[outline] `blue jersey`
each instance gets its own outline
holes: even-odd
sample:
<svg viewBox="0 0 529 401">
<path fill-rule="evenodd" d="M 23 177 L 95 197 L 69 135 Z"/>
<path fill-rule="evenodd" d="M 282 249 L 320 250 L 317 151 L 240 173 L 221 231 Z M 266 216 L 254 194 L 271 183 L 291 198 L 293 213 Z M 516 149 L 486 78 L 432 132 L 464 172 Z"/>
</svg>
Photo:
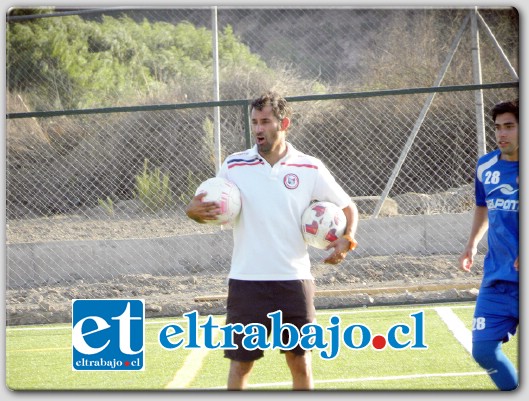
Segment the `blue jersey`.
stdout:
<svg viewBox="0 0 529 401">
<path fill-rule="evenodd" d="M 501 151 L 495 150 L 481 157 L 478 161 L 475 180 L 475 188 L 476 206 L 487 206 L 489 223 L 488 234 L 488 251 L 485 257 L 484 264 L 483 286 L 489 286 L 499 281 L 519 282 L 519 274 L 513 266 L 519 252 L 519 162 L 500 159 Z"/>
</svg>

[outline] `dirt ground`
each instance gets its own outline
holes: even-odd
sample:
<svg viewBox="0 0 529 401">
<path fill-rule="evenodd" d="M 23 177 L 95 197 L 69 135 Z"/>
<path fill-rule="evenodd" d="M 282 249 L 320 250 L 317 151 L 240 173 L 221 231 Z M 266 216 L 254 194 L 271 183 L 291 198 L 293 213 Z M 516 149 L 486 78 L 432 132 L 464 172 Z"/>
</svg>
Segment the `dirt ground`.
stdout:
<svg viewBox="0 0 529 401">
<path fill-rule="evenodd" d="M 399 255 L 359 258 L 352 251 L 341 265 L 327 265 L 313 261 L 312 271 L 315 278 L 317 293 L 316 308 L 364 307 L 388 304 L 413 304 L 433 302 L 475 300 L 481 276 L 483 255 L 478 256 L 473 271 L 468 274 L 457 269 L 457 255 L 429 255 L 421 256 Z M 71 299 L 128 298 L 145 299 L 147 316 L 181 317 L 184 312 L 196 310 L 203 314 L 225 314 L 226 276 L 229 266 L 225 266 L 225 273 L 201 272 L 175 276 L 167 276 L 144 274 L 120 276 L 104 282 L 86 282 L 80 279 L 39 287 L 6 289 L 6 317 L 8 325 L 41 324 L 71 321 Z M 117 204 L 113 215 L 109 216 L 100 208 L 86 210 L 77 216 L 61 216 L 9 221 L 7 225 L 7 243 L 103 239 L 148 238 L 211 232 L 214 228 L 192 222 L 180 212 L 143 217 L 138 205 L 131 201 Z"/>
<path fill-rule="evenodd" d="M 364 307 L 395 304 L 415 304 L 439 302 L 474 300 L 479 286 L 480 268 L 469 274 L 457 271 L 455 255 L 436 255 L 420 257 L 402 256 L 397 258 L 387 256 L 356 259 L 351 255 L 339 266 L 315 264 L 313 268 L 317 292 L 315 303 L 318 309 L 353 307 Z M 7 289 L 6 294 L 6 320 L 8 325 L 46 324 L 45 323 L 71 322 L 71 299 L 108 299 L 117 298 L 146 300 L 146 317 L 179 317 L 190 310 L 197 310 L 201 315 L 225 313 L 226 275 L 199 274 L 183 276 L 155 276 L 148 274 L 120 276 L 104 282 L 87 283 L 82 280 L 61 284 L 31 288 Z"/>
</svg>

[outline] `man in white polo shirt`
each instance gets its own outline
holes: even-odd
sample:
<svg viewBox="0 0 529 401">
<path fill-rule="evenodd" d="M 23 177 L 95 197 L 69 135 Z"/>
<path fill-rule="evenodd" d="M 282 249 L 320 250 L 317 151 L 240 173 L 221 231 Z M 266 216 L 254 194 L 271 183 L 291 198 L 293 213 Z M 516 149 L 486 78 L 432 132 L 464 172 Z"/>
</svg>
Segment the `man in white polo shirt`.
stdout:
<svg viewBox="0 0 529 401">
<path fill-rule="evenodd" d="M 308 252 L 301 231 L 301 215 L 313 200 L 333 202 L 343 210 L 347 219 L 345 234 L 329 245 L 328 249 L 333 251 L 324 259 L 325 263 L 337 264 L 343 260 L 348 252 L 357 246 L 354 237 L 358 222 L 358 211 L 348 194 L 339 186 L 329 171 L 320 160 L 297 151 L 286 139 L 292 111 L 286 100 L 275 92 L 266 92 L 251 103 L 251 125 L 255 146 L 248 150 L 230 155 L 225 160 L 218 174 L 236 184 L 240 191 L 242 199 L 241 213 L 234 225 L 234 245 L 229 280 L 226 324 L 240 324 L 261 323 L 270 331 L 270 320 L 266 314 L 282 310 L 283 323 L 290 323 L 300 328 L 305 324 L 313 322 L 315 317 L 314 298 L 315 289 Z M 234 335 L 234 341 L 238 349 L 225 351 L 225 356 L 231 360 L 228 381 L 228 389 L 244 389 L 255 361 L 263 356 L 263 350 L 247 350 L 241 345 L 242 335 Z M 284 353 L 292 375 L 294 389 L 313 389 L 311 354 L 299 346 Z M 221 211 L 216 203 L 201 201 L 205 194 L 200 194 L 193 198 L 186 210 L 188 216 L 199 223 L 213 218 Z"/>
</svg>

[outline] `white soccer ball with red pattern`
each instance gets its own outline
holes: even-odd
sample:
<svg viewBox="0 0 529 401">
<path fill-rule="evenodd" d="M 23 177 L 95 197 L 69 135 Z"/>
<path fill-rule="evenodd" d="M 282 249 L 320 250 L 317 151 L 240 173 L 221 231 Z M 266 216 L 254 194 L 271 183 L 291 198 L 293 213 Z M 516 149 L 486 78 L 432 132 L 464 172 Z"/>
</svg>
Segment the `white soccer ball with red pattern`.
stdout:
<svg viewBox="0 0 529 401">
<path fill-rule="evenodd" d="M 302 234 L 306 243 L 311 246 L 320 249 L 325 249 L 329 244 L 337 239 L 344 234 L 347 221 L 343 210 L 336 205 L 330 202 L 317 201 L 312 203 L 302 214 L 301 223 Z"/>
<path fill-rule="evenodd" d="M 214 177 L 208 179 L 199 185 L 195 193 L 195 196 L 206 191 L 206 196 L 201 200 L 207 202 L 217 202 L 220 206 L 221 212 L 215 220 L 206 220 L 205 222 L 209 224 L 220 225 L 232 223 L 236 219 L 240 212 L 242 203 L 239 188 L 232 182 L 220 177 Z"/>
</svg>

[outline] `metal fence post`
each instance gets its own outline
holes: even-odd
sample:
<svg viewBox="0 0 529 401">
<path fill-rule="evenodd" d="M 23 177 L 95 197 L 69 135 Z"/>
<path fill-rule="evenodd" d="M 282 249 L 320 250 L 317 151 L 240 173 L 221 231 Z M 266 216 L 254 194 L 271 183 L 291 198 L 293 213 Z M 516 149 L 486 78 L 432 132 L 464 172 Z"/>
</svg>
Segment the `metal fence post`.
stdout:
<svg viewBox="0 0 529 401">
<path fill-rule="evenodd" d="M 485 127 L 484 126 L 483 94 L 482 90 L 477 90 L 474 92 L 475 96 L 476 126 L 477 144 L 478 155 L 481 156 L 486 153 Z M 478 85 L 482 83 L 481 65 L 479 51 L 479 34 L 477 24 L 477 6 L 471 12 L 472 47 L 473 67 L 473 71 L 474 83 Z"/>
<path fill-rule="evenodd" d="M 212 34 L 213 68 L 214 79 L 213 80 L 213 97 L 214 101 L 220 101 L 219 78 L 218 45 L 217 13 L 217 6 L 212 6 Z M 220 119 L 220 107 L 216 106 L 214 109 L 214 131 L 215 153 L 215 170 L 217 174 L 220 169 L 221 163 L 221 154 Z"/>
<path fill-rule="evenodd" d="M 251 137 L 250 116 L 250 105 L 246 103 L 243 107 L 244 120 L 245 128 L 245 138 L 246 148 L 250 148 L 252 146 L 251 143 Z"/>
</svg>

